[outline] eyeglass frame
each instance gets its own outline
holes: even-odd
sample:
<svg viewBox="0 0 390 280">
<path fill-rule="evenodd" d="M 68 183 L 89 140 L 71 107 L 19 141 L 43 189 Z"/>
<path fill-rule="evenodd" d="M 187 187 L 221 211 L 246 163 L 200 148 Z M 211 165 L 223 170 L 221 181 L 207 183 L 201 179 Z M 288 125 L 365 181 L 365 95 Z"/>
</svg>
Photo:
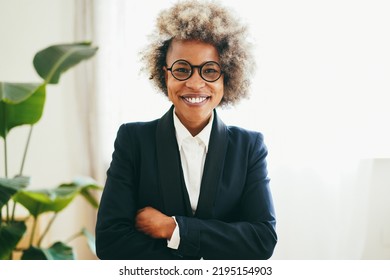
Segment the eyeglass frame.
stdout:
<svg viewBox="0 0 390 280">
<path fill-rule="evenodd" d="M 191 78 L 194 72 L 194 68 L 198 68 L 198 71 L 199 75 L 204 81 L 209 82 L 215 82 L 220 79 L 220 78 L 224 73 L 222 70 L 221 66 L 218 62 L 212 61 L 207 61 L 203 63 L 200 65 L 193 65 L 189 62 L 183 59 L 180 59 L 173 62 L 170 68 L 166 68 L 166 70 L 171 72 L 172 75 L 176 80 L 181 81 L 185 81 Z M 191 68 L 191 73 L 187 78 L 183 79 L 179 79 L 173 74 L 172 69 L 173 65 L 181 61 L 187 63 Z M 215 63 L 220 69 L 221 70 L 219 76 L 214 80 L 206 80 L 203 76 L 201 71 L 204 66 L 210 62 L 213 63 Z M 167 64 L 166 67 L 168 66 Z"/>
</svg>

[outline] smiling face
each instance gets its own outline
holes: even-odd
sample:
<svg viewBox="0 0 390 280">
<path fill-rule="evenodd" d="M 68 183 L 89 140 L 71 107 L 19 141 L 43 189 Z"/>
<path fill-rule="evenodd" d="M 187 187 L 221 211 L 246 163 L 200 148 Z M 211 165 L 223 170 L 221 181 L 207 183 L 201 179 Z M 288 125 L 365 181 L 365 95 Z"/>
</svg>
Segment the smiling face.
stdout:
<svg viewBox="0 0 390 280">
<path fill-rule="evenodd" d="M 191 77 L 184 81 L 180 81 L 173 77 L 172 73 L 164 67 L 168 96 L 170 100 L 174 105 L 176 114 L 185 127 L 194 135 L 200 132 L 208 122 L 214 108 L 216 108 L 221 101 L 224 89 L 223 74 L 216 82 L 208 82 L 202 79 L 197 68 L 195 68 Z M 213 61 L 219 63 L 219 57 L 217 49 L 212 45 L 204 42 L 192 40 L 173 40 L 168 50 L 166 61 L 169 69 L 176 60 L 184 60 L 188 62 L 192 65 L 201 65 L 209 61 Z"/>
</svg>

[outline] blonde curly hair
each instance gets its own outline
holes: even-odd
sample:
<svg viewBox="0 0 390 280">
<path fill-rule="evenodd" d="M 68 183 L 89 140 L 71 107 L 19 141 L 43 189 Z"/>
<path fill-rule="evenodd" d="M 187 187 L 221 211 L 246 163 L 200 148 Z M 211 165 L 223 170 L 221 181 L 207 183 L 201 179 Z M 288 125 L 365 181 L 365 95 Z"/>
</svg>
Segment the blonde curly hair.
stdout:
<svg viewBox="0 0 390 280">
<path fill-rule="evenodd" d="M 201 0 L 186 1 L 180 1 L 170 8 L 161 12 L 158 17 L 156 23 L 156 31 L 151 35 L 152 42 L 146 47 L 142 53 L 142 60 L 145 66 L 143 70 L 147 72 L 155 86 L 166 95 L 168 95 L 163 68 L 166 64 L 166 57 L 168 49 L 172 39 L 187 40 L 199 40 L 214 45 L 218 51 L 220 58 L 220 62 L 224 76 L 224 95 L 219 106 L 233 105 L 237 104 L 242 98 L 247 98 L 249 94 L 250 79 L 256 66 L 251 51 L 251 45 L 247 39 L 247 26 L 243 24 L 234 16 L 232 12 L 213 1 Z"/>
</svg>

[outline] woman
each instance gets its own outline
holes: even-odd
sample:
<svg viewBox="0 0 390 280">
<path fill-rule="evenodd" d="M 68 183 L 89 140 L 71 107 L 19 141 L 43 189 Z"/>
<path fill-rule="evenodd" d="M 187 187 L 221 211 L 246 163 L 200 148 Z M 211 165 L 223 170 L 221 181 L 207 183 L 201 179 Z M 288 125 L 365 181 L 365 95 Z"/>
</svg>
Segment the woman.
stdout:
<svg viewBox="0 0 390 280">
<path fill-rule="evenodd" d="M 161 119 L 149 122 L 124 124 L 119 128 L 111 164 L 107 174 L 107 180 L 99 208 L 96 230 L 96 246 L 98 258 L 105 259 L 266 259 L 272 255 L 277 239 L 275 229 L 275 217 L 265 160 L 267 151 L 260 133 L 225 125 L 217 115 L 215 107 L 235 104 L 248 93 L 250 76 L 254 67 L 249 45 L 246 41 L 246 28 L 224 8 L 212 2 L 187 1 L 180 2 L 160 14 L 157 20 L 157 33 L 143 57 L 152 80 L 174 105 Z"/>
</svg>

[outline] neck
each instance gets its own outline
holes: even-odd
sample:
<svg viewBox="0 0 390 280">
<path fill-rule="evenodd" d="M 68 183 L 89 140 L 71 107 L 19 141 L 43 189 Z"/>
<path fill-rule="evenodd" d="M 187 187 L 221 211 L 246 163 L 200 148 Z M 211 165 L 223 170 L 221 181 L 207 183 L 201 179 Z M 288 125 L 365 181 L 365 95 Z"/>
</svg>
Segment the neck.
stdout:
<svg viewBox="0 0 390 280">
<path fill-rule="evenodd" d="M 211 117 L 211 113 L 208 117 L 200 121 L 198 120 L 190 120 L 182 118 L 179 118 L 181 117 L 177 115 L 181 123 L 183 124 L 193 137 L 200 133 L 206 126 L 208 123 Z"/>
<path fill-rule="evenodd" d="M 193 137 L 200 133 L 208 123 L 208 122 L 210 118 L 208 118 L 208 119 L 200 123 L 183 123 L 183 124 L 191 134 Z"/>
</svg>

